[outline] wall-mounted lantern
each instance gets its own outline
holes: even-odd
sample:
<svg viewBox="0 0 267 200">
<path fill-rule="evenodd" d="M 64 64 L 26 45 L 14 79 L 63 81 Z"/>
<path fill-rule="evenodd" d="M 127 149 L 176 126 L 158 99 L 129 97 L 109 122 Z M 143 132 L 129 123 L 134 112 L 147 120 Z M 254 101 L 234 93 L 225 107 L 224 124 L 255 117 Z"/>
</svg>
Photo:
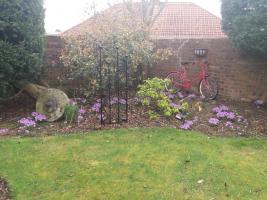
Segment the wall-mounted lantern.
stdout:
<svg viewBox="0 0 267 200">
<path fill-rule="evenodd" d="M 197 48 L 199 49 L 194 49 L 194 54 L 198 57 L 205 57 L 207 55 L 208 51 L 208 49 Z"/>
</svg>

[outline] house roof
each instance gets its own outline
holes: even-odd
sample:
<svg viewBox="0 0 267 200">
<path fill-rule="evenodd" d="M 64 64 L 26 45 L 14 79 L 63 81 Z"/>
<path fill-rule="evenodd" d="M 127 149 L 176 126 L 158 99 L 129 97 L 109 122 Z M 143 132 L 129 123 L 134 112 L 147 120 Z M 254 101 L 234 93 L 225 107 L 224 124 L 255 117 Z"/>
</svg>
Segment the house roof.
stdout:
<svg viewBox="0 0 267 200">
<path fill-rule="evenodd" d="M 213 14 L 193 3 L 178 2 L 176 3 L 165 3 L 163 8 L 153 23 L 150 37 L 153 39 L 202 39 L 223 38 L 228 37 L 222 32 L 221 19 Z M 63 33 L 63 35 L 70 34 L 81 34 L 87 30 L 91 28 L 92 29 L 95 24 L 93 23 L 94 19 L 93 17 L 70 29 Z M 108 9 L 110 10 L 116 11 L 123 6 L 115 6 Z M 109 12 L 108 10 L 104 12 Z"/>
</svg>

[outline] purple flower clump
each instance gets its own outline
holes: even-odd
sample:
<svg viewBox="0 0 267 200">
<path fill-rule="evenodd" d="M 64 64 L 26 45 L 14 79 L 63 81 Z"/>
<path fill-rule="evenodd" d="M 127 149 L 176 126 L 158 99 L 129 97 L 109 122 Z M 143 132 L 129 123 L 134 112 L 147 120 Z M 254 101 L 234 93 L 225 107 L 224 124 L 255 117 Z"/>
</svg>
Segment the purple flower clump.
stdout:
<svg viewBox="0 0 267 200">
<path fill-rule="evenodd" d="M 226 117 L 227 113 L 228 112 L 221 111 L 216 114 L 217 118 L 222 118 Z"/>
<path fill-rule="evenodd" d="M 235 118 L 235 114 L 233 112 L 229 112 L 221 111 L 217 113 L 216 116 L 218 118 L 225 118 L 225 117 L 230 120 L 236 119 Z"/>
<path fill-rule="evenodd" d="M 213 108 L 213 110 L 212 111 L 216 113 L 222 112 L 225 111 L 229 111 L 229 107 L 228 107 L 224 105 L 220 105 L 220 106 Z"/>
<path fill-rule="evenodd" d="M 218 113 L 218 112 L 229 111 L 229 107 L 224 105 L 221 105 L 213 108 L 213 112 Z"/>
<path fill-rule="evenodd" d="M 22 125 L 24 127 L 35 127 L 36 126 L 36 122 L 30 118 L 23 118 L 19 120 L 18 123 Z"/>
<path fill-rule="evenodd" d="M 194 122 L 190 120 L 187 120 L 185 123 L 180 126 L 180 128 L 186 130 L 190 129 Z"/>
<path fill-rule="evenodd" d="M 110 102 L 110 105 L 114 105 L 114 104 L 118 103 L 118 99 L 119 101 L 118 97 L 113 97 Z"/>
<path fill-rule="evenodd" d="M 125 105 L 126 104 L 126 100 L 125 99 L 121 99 L 120 98 L 119 103 Z"/>
<path fill-rule="evenodd" d="M 37 112 L 32 112 L 31 114 L 33 118 L 34 116 L 34 120 L 37 122 L 41 122 L 47 120 L 47 117 L 44 115 Z"/>
<path fill-rule="evenodd" d="M 91 110 L 95 112 L 99 112 L 101 107 L 101 103 L 97 102 L 96 103 L 95 102 L 91 108 Z"/>
<path fill-rule="evenodd" d="M 235 119 L 235 114 L 232 112 L 227 112 L 226 115 L 227 119 L 231 120 Z"/>
<path fill-rule="evenodd" d="M 212 125 L 213 125 L 217 126 L 220 122 L 220 120 L 216 118 L 210 118 L 209 120 L 209 124 Z"/>
</svg>

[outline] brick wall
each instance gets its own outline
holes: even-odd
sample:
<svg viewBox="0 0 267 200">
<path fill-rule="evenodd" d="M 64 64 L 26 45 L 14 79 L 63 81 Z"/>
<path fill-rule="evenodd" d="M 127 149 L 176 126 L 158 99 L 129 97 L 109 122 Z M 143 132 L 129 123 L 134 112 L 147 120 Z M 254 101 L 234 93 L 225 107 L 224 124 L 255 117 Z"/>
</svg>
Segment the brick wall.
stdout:
<svg viewBox="0 0 267 200">
<path fill-rule="evenodd" d="M 194 54 L 194 49 L 199 48 L 209 49 L 206 58 L 210 64 L 210 73 L 218 79 L 220 90 L 220 96 L 224 97 L 228 97 L 232 99 L 248 101 L 256 99 L 261 99 L 267 101 L 267 60 L 257 59 L 251 59 L 241 56 L 233 47 L 229 39 L 225 38 L 225 39 L 198 39 L 191 40 L 185 43 L 179 54 L 183 61 L 192 61 L 198 59 Z M 175 40 L 162 40 L 157 42 L 157 48 L 172 48 L 176 56 L 172 56 L 169 60 L 154 64 L 151 72 L 151 76 L 156 76 L 165 77 L 169 71 L 172 71 L 176 69 L 178 64 L 177 54 L 177 50 L 183 41 Z M 197 69 L 193 69 L 189 69 L 190 74 L 197 73 Z"/>
<path fill-rule="evenodd" d="M 45 41 L 45 46 L 43 64 L 43 73 L 41 79 L 49 84 L 49 86 L 53 86 L 55 87 L 59 86 L 61 77 L 63 77 L 65 69 L 62 62 L 60 60 L 61 53 L 64 46 L 64 44 L 60 37 L 53 35 L 47 35 Z"/>
<path fill-rule="evenodd" d="M 209 50 L 206 58 L 210 64 L 210 72 L 218 79 L 220 90 L 219 96 L 224 97 L 228 97 L 232 99 L 248 101 L 256 99 L 261 99 L 267 102 L 267 60 L 254 59 L 254 60 L 240 56 L 228 39 L 203 39 L 199 40 L 195 39 L 187 42 L 182 49 L 180 54 L 183 61 L 192 61 L 197 59 L 194 55 L 194 48 L 204 48 Z M 52 86 L 58 86 L 60 83 L 60 77 L 63 77 L 65 69 L 59 58 L 64 44 L 60 38 L 56 36 L 47 36 L 46 39 L 43 74 L 42 79 Z M 165 77 L 169 71 L 175 70 L 178 63 L 177 56 L 172 56 L 169 60 L 157 63 L 155 63 L 150 73 L 151 76 L 156 76 Z M 177 53 L 177 49 L 183 41 L 173 40 L 161 40 L 157 41 L 157 48 L 172 48 L 175 53 Z M 190 68 L 190 75 L 196 73 L 198 69 L 194 68 Z"/>
</svg>

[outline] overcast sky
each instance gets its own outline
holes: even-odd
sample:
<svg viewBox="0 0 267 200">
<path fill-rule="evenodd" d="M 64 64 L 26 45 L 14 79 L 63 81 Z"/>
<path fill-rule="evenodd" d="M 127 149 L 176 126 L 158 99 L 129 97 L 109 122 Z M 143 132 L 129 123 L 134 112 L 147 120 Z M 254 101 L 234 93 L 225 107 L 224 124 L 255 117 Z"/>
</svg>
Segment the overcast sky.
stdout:
<svg viewBox="0 0 267 200">
<path fill-rule="evenodd" d="M 86 14 L 86 10 L 90 12 L 90 8 L 93 7 L 93 0 L 44 0 L 45 4 L 44 5 L 46 10 L 45 27 L 47 33 L 55 33 L 56 29 L 64 31 L 80 23 L 88 18 L 88 14 Z M 220 10 L 221 0 L 169 0 L 169 2 L 191 2 L 195 3 L 209 11 L 215 15 L 220 17 Z M 95 0 L 95 4 L 96 10 L 102 10 L 106 8 L 109 4 L 113 4 L 121 1 L 119 0 Z"/>
</svg>

